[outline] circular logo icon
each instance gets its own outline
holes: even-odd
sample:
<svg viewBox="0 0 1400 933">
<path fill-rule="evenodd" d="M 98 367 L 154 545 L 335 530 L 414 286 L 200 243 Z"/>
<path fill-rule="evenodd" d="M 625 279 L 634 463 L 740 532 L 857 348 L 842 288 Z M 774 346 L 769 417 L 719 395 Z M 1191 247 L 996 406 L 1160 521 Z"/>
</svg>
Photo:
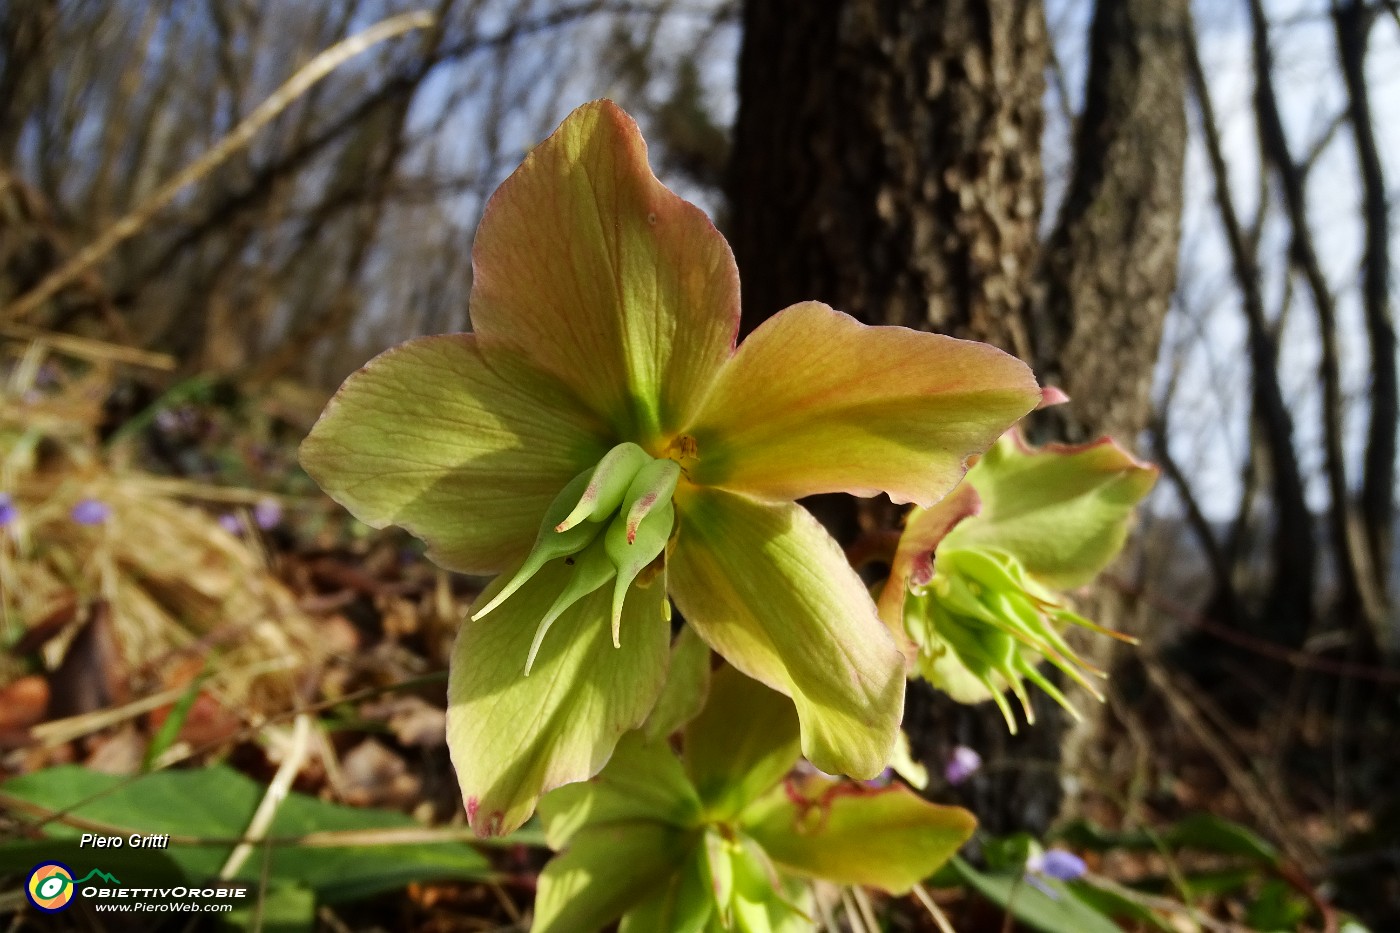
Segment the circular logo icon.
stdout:
<svg viewBox="0 0 1400 933">
<path fill-rule="evenodd" d="M 68 866 L 58 862 L 46 862 L 38 865 L 30 872 L 26 886 L 26 893 L 29 901 L 38 910 L 51 913 L 62 911 L 70 906 L 75 894 L 74 878 Z"/>
</svg>

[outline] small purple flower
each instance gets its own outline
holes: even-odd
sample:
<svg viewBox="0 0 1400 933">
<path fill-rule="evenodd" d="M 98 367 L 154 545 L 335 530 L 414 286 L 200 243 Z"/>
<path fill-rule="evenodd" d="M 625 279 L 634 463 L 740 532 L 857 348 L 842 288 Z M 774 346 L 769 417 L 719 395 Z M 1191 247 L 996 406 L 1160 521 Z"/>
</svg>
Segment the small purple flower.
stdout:
<svg viewBox="0 0 1400 933">
<path fill-rule="evenodd" d="M 953 750 L 944 770 L 944 776 L 948 783 L 955 786 L 960 784 L 967 780 L 982 767 L 982 758 L 974 749 L 964 746 L 957 746 Z"/>
<path fill-rule="evenodd" d="M 110 507 L 105 503 L 96 499 L 88 498 L 78 502 L 71 511 L 70 516 L 73 521 L 81 525 L 90 526 L 99 525 L 106 521 L 110 514 Z"/>
<path fill-rule="evenodd" d="M 1086 863 L 1078 856 L 1063 849 L 1052 849 L 1043 853 L 1039 859 L 1040 864 L 1038 870 L 1042 874 L 1060 881 L 1070 881 L 1078 879 L 1084 875 L 1087 869 Z"/>
<path fill-rule="evenodd" d="M 243 524 L 241 519 L 234 513 L 225 513 L 219 516 L 218 521 L 219 525 L 227 532 L 232 535 L 238 535 L 242 533 L 243 529 Z"/>
<path fill-rule="evenodd" d="M 282 517 L 282 508 L 276 500 L 268 498 L 259 501 L 254 508 L 254 520 L 258 527 L 264 531 L 271 530 L 281 523 Z"/>
<path fill-rule="evenodd" d="M 6 493 L 0 493 L 0 529 L 13 522 L 18 516 L 18 510 L 14 505 L 11 496 Z"/>
<path fill-rule="evenodd" d="M 1052 899 L 1058 899 L 1058 894 L 1041 879 L 1047 878 L 1063 882 L 1076 880 L 1086 873 L 1087 867 L 1084 861 L 1073 853 L 1060 849 L 1053 849 L 1043 852 L 1034 852 L 1026 861 L 1027 882 Z"/>
<path fill-rule="evenodd" d="M 155 413 L 154 422 L 158 430 L 164 433 L 169 434 L 176 432 L 181 426 L 180 417 L 176 411 L 166 408 L 162 408 Z"/>
</svg>

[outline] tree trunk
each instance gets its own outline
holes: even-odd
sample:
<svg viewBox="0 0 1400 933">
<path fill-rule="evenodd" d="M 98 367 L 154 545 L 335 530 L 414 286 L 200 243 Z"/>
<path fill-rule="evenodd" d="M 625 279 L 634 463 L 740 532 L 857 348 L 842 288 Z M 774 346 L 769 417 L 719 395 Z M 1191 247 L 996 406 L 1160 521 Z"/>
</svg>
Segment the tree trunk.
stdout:
<svg viewBox="0 0 1400 933">
<path fill-rule="evenodd" d="M 1084 398 L 1062 422 L 1079 437 L 1111 428 L 1132 438 L 1148 421 L 1151 371 L 1174 278 L 1185 132 L 1179 22 L 1185 0 L 1103 0 L 1095 17 L 1090 74 L 1069 198 L 1042 265 L 1038 234 L 1043 188 L 1040 149 L 1048 44 L 1040 1 L 856 0 L 817 4 L 801 0 L 750 0 L 745 9 L 739 109 L 730 179 L 733 245 L 744 282 L 744 330 L 797 300 L 820 299 L 869 323 L 905 325 L 989 341 L 1030 361 L 1040 374 L 1075 380 Z M 1006 765 L 971 783 L 969 802 L 988 829 L 1043 828 L 1058 812 L 1059 785 L 1042 763 L 1057 760 L 1061 729 L 1046 721 L 1011 741 L 994 709 L 957 707 L 920 684 L 912 684 L 905 723 L 919 756 L 937 766 L 954 744 L 974 744 Z M 866 506 L 862 523 L 851 520 L 853 508 L 817 510 L 839 536 L 895 519 L 893 509 Z"/>
</svg>

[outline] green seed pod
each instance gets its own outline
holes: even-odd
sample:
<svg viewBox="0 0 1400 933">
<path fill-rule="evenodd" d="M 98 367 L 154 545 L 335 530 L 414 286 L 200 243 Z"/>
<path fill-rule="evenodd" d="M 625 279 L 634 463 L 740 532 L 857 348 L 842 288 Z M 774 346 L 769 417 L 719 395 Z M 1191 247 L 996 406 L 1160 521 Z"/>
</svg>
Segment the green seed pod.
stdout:
<svg viewBox="0 0 1400 933">
<path fill-rule="evenodd" d="M 559 532 L 565 532 L 586 520 L 602 522 L 616 511 L 623 502 L 638 471 L 655 462 L 638 444 L 625 442 L 615 446 L 606 453 L 591 473 L 587 484 L 573 506 L 554 528 Z"/>
</svg>

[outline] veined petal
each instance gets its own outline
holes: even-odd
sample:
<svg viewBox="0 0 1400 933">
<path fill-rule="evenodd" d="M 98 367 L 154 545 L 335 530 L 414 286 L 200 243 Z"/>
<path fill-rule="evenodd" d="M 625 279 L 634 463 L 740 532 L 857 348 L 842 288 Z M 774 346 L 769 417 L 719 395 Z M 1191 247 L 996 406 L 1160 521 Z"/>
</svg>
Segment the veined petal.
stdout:
<svg viewBox="0 0 1400 933">
<path fill-rule="evenodd" d="M 741 825 L 777 864 L 788 871 L 841 884 L 874 886 L 896 894 L 904 893 L 951 858 L 974 831 L 977 820 L 966 810 L 929 803 L 900 785 L 866 791 L 830 782 L 811 782 L 809 802 L 800 802 L 780 788 L 746 810 Z"/>
<path fill-rule="evenodd" d="M 724 491 L 690 487 L 678 491 L 679 535 L 668 565 L 669 590 L 686 620 L 714 648 L 742 672 L 793 698 L 800 722 L 803 753 L 821 770 L 872 779 L 887 763 L 903 712 L 904 658 L 876 614 L 868 593 L 834 541 L 811 515 L 794 503 L 766 504 Z"/>
<path fill-rule="evenodd" d="M 490 200 L 480 223 L 473 252 L 474 278 L 470 313 L 475 332 L 516 346 L 567 384 L 620 435 L 647 442 L 675 432 L 690 416 L 734 345 L 739 317 L 738 278 L 730 248 L 702 211 L 666 189 L 650 172 L 643 140 L 634 122 L 614 104 L 602 99 L 579 107 L 527 157 Z"/>
<path fill-rule="evenodd" d="M 299 449 L 301 464 L 323 489 L 359 519 L 377 528 L 396 523 L 427 542 L 432 560 L 451 569 L 480 574 L 496 573 L 528 552 L 542 514 L 563 486 L 607 450 L 602 426 L 559 381 L 535 369 L 514 352 L 490 350 L 472 335 L 444 335 L 413 340 L 384 352 L 346 380 Z"/>
<path fill-rule="evenodd" d="M 721 374 L 696 421 L 685 433 L 695 441 L 696 459 L 687 469 L 696 484 L 719 486 L 766 499 L 789 500 L 818 493 L 845 492 L 868 497 L 884 491 L 897 500 L 930 505 L 949 491 L 963 474 L 967 458 L 986 449 L 1005 429 L 1040 402 L 1041 392 L 1026 364 L 990 346 L 897 327 L 869 327 L 818 302 L 791 306 L 768 320 L 746 339 Z"/>
<path fill-rule="evenodd" d="M 1120 552 L 1126 535 L 1133 510 L 1153 487 L 1158 475 L 1157 467 L 1136 459 L 1109 437 L 1083 446 L 1050 445 L 1039 449 L 1029 447 L 1018 432 L 1009 432 L 968 473 L 967 482 L 975 486 L 983 507 L 975 520 L 964 522 L 948 534 L 948 547 L 993 547 L 1010 553 L 1039 581 L 1055 588 L 1071 588 L 1088 583 Z M 909 520 L 910 528 L 933 520 L 917 511 Z"/>
<path fill-rule="evenodd" d="M 624 648 L 613 648 L 609 623 L 611 595 L 603 588 L 579 600 L 557 619 L 540 646 L 530 677 L 521 674 L 538 622 L 566 585 L 573 568 L 558 560 L 543 569 L 489 617 L 464 623 L 456 641 L 449 679 L 448 742 L 473 830 L 482 835 L 504 835 L 521 825 L 533 811 L 539 795 L 557 786 L 590 778 L 604 766 L 623 732 L 641 725 L 650 711 L 664 682 L 670 633 L 662 614 L 662 586 L 634 587 L 624 610 L 623 625 L 628 637 Z"/>
</svg>

